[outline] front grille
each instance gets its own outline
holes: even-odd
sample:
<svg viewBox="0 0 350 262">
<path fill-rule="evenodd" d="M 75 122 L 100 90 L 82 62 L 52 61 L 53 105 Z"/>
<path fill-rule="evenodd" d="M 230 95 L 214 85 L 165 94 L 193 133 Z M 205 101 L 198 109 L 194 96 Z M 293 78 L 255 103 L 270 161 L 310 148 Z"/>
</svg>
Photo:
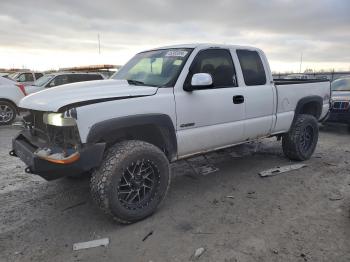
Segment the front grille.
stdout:
<svg viewBox="0 0 350 262">
<path fill-rule="evenodd" d="M 337 110 L 348 110 L 349 108 L 349 101 L 337 101 L 333 102 L 333 106 L 332 109 Z"/>
</svg>

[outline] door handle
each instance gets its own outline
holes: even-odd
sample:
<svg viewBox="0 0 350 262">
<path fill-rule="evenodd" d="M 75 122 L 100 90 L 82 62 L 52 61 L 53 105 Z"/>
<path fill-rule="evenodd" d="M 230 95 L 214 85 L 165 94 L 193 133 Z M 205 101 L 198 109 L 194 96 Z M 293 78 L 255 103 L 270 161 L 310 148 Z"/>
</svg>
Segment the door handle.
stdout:
<svg viewBox="0 0 350 262">
<path fill-rule="evenodd" d="M 238 96 L 233 96 L 232 100 L 233 98 L 233 103 L 236 104 L 240 104 L 244 103 L 244 96 L 240 95 L 236 95 Z"/>
</svg>

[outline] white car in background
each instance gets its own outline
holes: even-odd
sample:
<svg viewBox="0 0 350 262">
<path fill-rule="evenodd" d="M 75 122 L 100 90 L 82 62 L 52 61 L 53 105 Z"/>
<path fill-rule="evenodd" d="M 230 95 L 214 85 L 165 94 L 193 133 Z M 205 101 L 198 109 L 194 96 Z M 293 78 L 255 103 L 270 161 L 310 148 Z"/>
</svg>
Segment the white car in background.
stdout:
<svg viewBox="0 0 350 262">
<path fill-rule="evenodd" d="M 22 98 L 26 96 L 25 86 L 24 85 L 11 80 L 0 76 L 0 125 L 4 125 L 11 124 L 14 120 L 19 112 L 18 107 L 19 102 Z"/>
<path fill-rule="evenodd" d="M 3 77 L 7 78 L 9 74 L 9 73 L 4 72 L 0 72 L 0 76 Z"/>
</svg>

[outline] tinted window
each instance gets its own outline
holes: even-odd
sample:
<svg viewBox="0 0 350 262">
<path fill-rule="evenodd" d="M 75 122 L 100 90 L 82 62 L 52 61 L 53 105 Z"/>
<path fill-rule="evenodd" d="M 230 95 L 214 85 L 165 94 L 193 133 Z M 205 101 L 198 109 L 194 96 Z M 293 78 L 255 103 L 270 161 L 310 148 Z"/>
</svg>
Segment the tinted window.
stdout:
<svg viewBox="0 0 350 262">
<path fill-rule="evenodd" d="M 82 81 L 85 81 L 80 78 L 78 74 L 69 74 L 71 75 L 67 75 L 68 79 L 68 82 L 71 83 Z"/>
<path fill-rule="evenodd" d="M 95 80 L 99 80 L 103 79 L 101 75 L 97 74 L 73 74 L 69 75 L 69 83 L 79 82 L 86 81 Z"/>
<path fill-rule="evenodd" d="M 186 80 L 189 84 L 193 75 L 197 73 L 207 73 L 211 75 L 213 80 L 213 84 L 212 88 L 232 87 L 236 86 L 235 75 L 235 71 L 231 55 L 229 51 L 224 49 L 209 49 L 200 52 L 195 59 L 191 66 L 190 73 Z"/>
<path fill-rule="evenodd" d="M 20 74 L 18 77 L 18 82 L 25 82 L 26 80 L 25 74 Z"/>
<path fill-rule="evenodd" d="M 88 75 L 88 80 L 100 80 L 104 78 L 100 75 L 98 74 L 97 74 L 92 74 Z"/>
<path fill-rule="evenodd" d="M 56 76 L 49 84 L 50 88 L 51 87 L 62 85 L 69 83 L 68 78 L 68 76 L 66 75 L 58 75 L 60 76 Z"/>
<path fill-rule="evenodd" d="M 101 75 L 95 74 L 82 74 L 81 76 L 80 74 L 80 78 L 81 80 L 79 81 L 86 81 L 95 80 L 99 80 L 103 79 Z"/>
<path fill-rule="evenodd" d="M 44 75 L 41 73 L 35 73 L 35 78 L 38 79 L 42 77 Z"/>
<path fill-rule="evenodd" d="M 262 85 L 266 84 L 266 75 L 264 69 L 263 64 L 259 55 L 258 52 L 254 51 L 244 50 L 237 50 L 237 53 L 242 70 L 244 78 L 245 84 L 248 86 L 258 85 Z"/>
<path fill-rule="evenodd" d="M 31 73 L 27 73 L 23 74 L 25 75 L 25 80 L 26 82 L 30 82 L 34 81 L 33 74 Z"/>
</svg>

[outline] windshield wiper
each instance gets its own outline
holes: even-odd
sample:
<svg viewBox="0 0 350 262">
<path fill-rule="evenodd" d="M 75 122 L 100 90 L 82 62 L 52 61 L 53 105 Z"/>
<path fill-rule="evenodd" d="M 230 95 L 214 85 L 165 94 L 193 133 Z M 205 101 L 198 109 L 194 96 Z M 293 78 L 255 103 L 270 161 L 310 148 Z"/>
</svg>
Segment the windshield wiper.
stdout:
<svg viewBox="0 0 350 262">
<path fill-rule="evenodd" d="M 132 85 L 145 85 L 145 83 L 141 81 L 135 80 L 130 80 L 132 79 L 128 80 L 127 78 L 128 83 Z"/>
</svg>

